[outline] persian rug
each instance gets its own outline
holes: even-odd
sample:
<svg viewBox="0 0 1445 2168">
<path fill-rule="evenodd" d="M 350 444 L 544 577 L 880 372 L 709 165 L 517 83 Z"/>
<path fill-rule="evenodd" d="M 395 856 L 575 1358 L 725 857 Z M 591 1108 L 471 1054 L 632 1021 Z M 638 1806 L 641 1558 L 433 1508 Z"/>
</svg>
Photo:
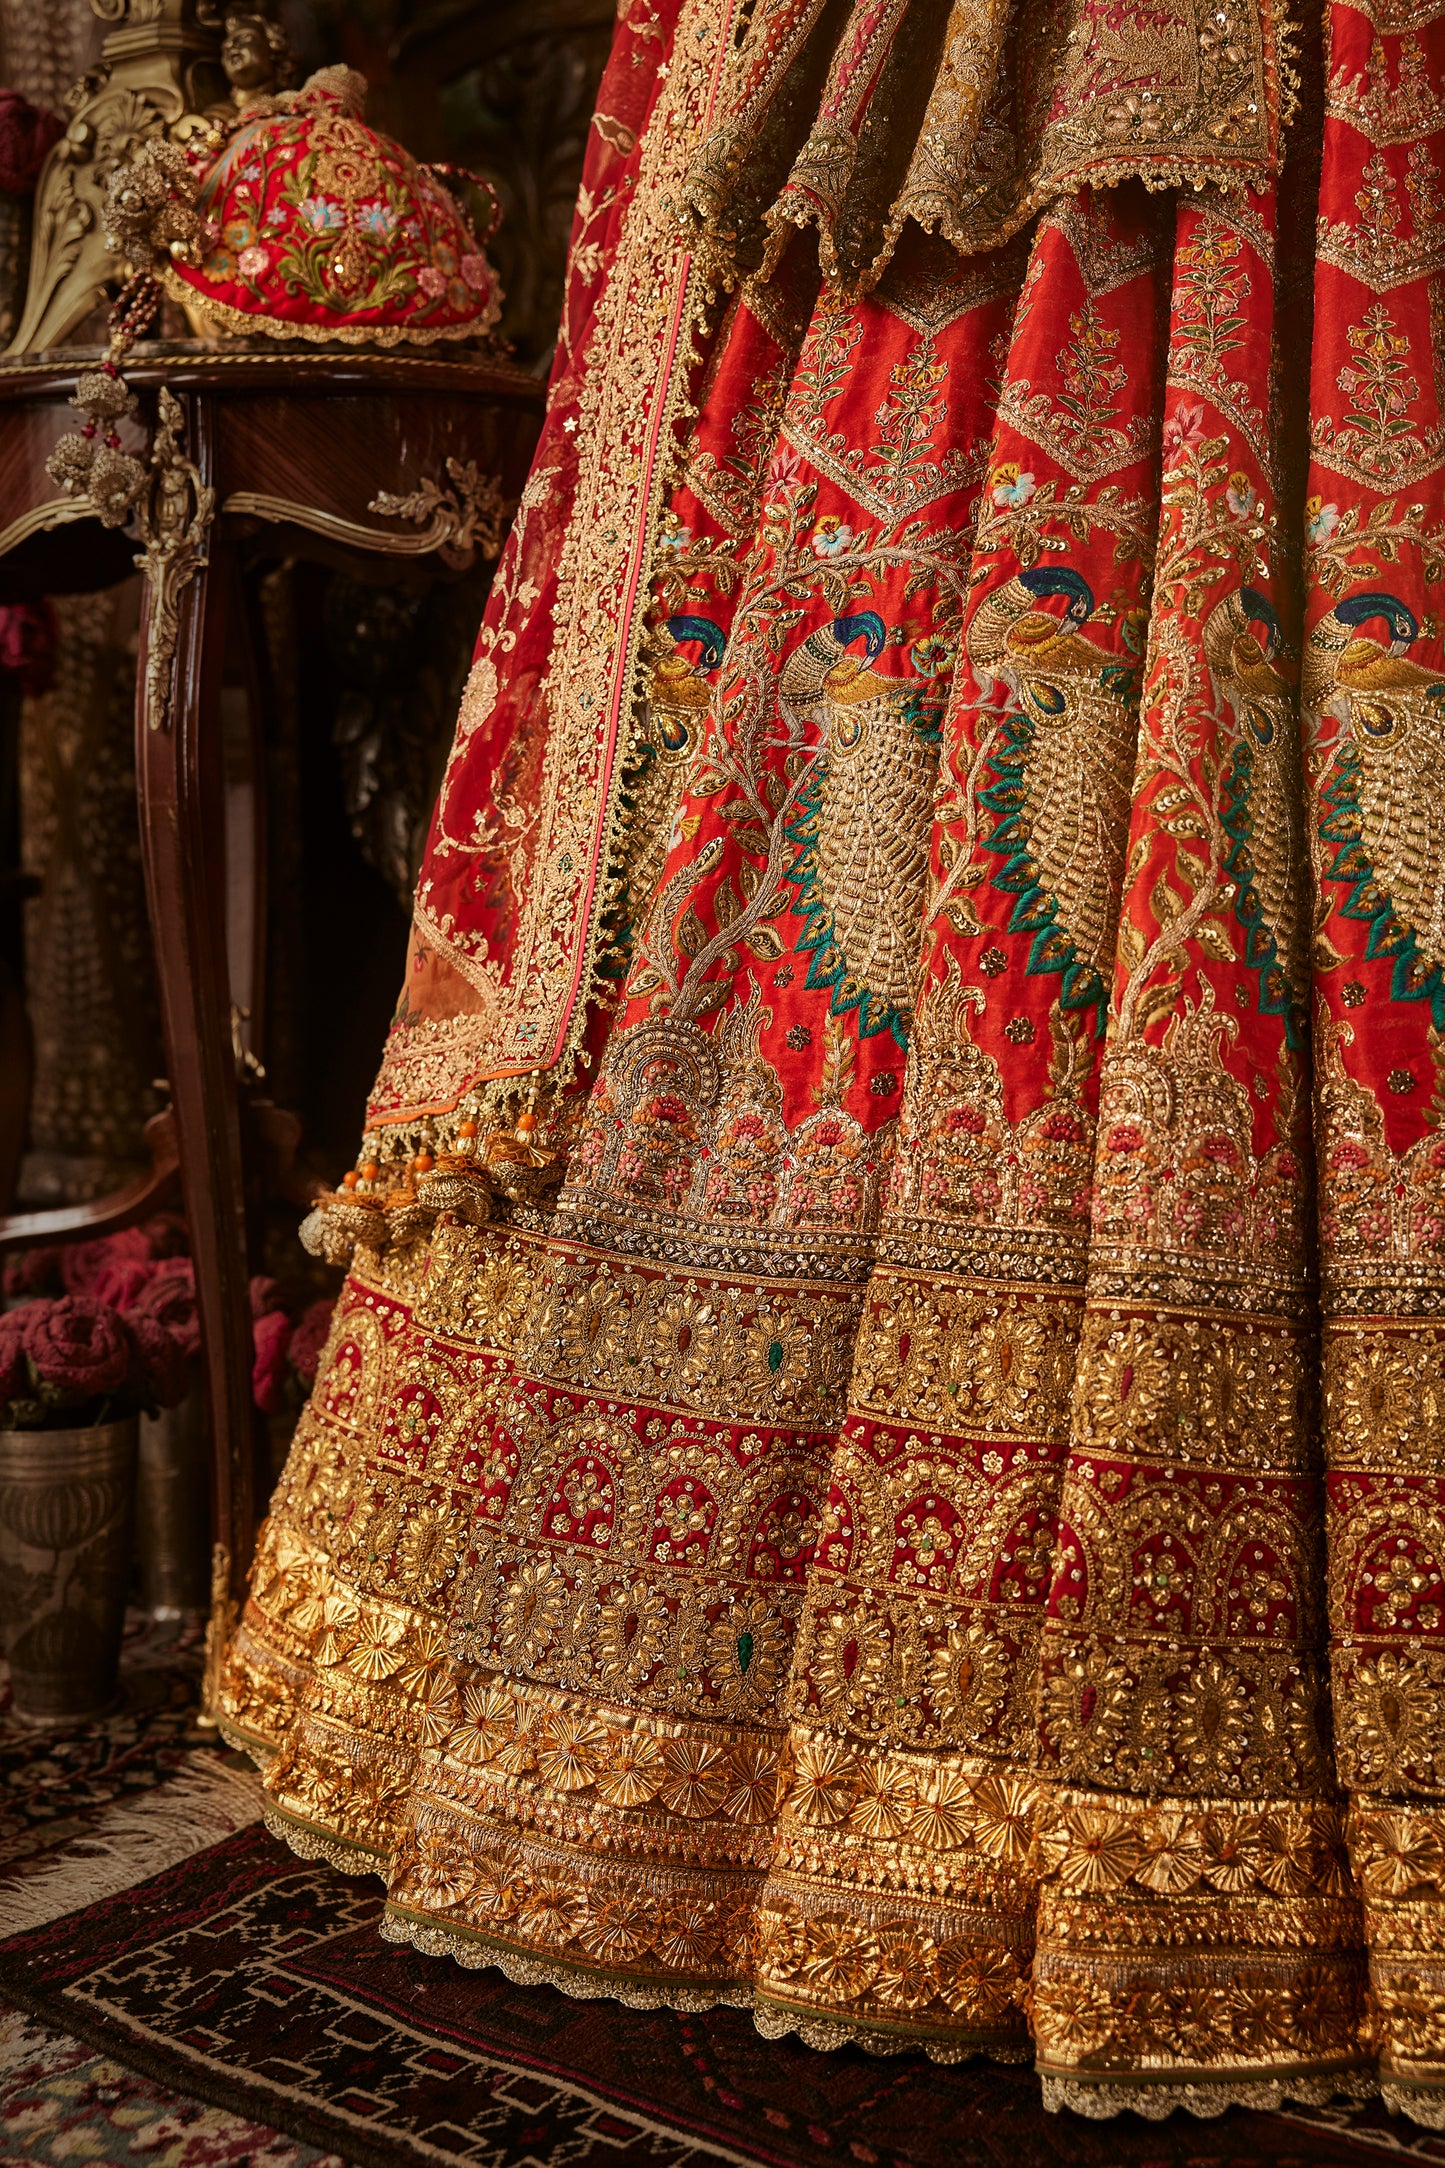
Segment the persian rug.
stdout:
<svg viewBox="0 0 1445 2168">
<path fill-rule="evenodd" d="M 178 2097 L 79 2043 L 12 2013 L 0 2017 L 0 2154 L 15 2168 L 45 2168 L 84 2161 L 88 2168 L 345 2168 L 340 2155 L 325 2154 L 223 2110 Z"/>
<path fill-rule="evenodd" d="M 116 1706 L 99 1721 L 42 1729 L 28 1723 L 11 1708 L 8 1667 L 0 1658 L 0 1933 L 14 1931 L 135 1883 L 256 1815 L 255 1780 L 239 1779 L 215 1731 L 197 1723 L 202 1660 L 201 1621 L 158 1622 L 135 1610 L 128 1616 Z M 23 2168 L 80 2161 L 101 2168 L 341 2168 L 340 2158 L 148 2080 L 65 2033 L 0 2010 L 0 2157 Z"/>
<path fill-rule="evenodd" d="M 138 2083 L 93 2075 L 113 2066 L 367 2168 L 456 2161 L 548 2168 L 591 2158 L 672 2168 L 706 2159 L 787 2168 L 834 2158 L 881 2168 L 1042 2168 L 1384 2168 L 1387 2161 L 1445 2162 L 1445 2138 L 1390 2119 L 1383 2110 L 1176 2117 L 1164 2126 L 1127 2118 L 1105 2125 L 1045 2112 L 1032 2073 L 980 2062 L 938 2067 L 917 2056 L 874 2058 L 852 2047 L 825 2058 L 792 2039 L 764 2042 L 743 2010 L 690 2014 L 571 1999 L 549 1988 L 521 1988 L 494 1970 L 469 1973 L 376 1937 L 384 1892 L 371 1877 L 342 1882 L 325 1865 L 299 1860 L 253 1825 L 132 1890 L 0 1942 L 0 1989 L 41 2023 L 75 2037 L 104 2062 L 70 2066 L 81 2085 Z M 286 2166 L 315 2159 L 267 2141 L 253 2157 Z M 235 2159 L 224 2150 L 177 2155 L 178 2161 Z"/>
<path fill-rule="evenodd" d="M 11 1705 L 9 1665 L 0 1657 L 0 1875 L 86 1832 L 99 1814 L 175 1775 L 190 1754 L 220 1745 L 216 1732 L 197 1723 L 202 1659 L 201 1621 L 158 1622 L 136 1610 L 128 1614 L 116 1706 L 96 1722 L 40 1729 L 16 1715 Z"/>
</svg>

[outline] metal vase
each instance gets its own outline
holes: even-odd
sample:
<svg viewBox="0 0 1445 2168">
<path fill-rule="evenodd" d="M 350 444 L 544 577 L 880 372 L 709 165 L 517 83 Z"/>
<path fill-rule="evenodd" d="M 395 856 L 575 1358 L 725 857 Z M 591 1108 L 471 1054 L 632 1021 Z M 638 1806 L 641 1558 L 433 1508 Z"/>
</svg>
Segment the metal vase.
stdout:
<svg viewBox="0 0 1445 2168">
<path fill-rule="evenodd" d="M 170 1620 L 206 1609 L 210 1594 L 209 1459 L 206 1395 L 197 1388 L 178 1406 L 141 1419 L 136 1504 L 136 1547 L 139 1559 L 141 1606 L 156 1618 Z"/>
<path fill-rule="evenodd" d="M 70 1431 L 0 1431 L 0 1619 L 11 1667 L 15 1713 L 42 1722 L 73 1721 L 103 1711 L 115 1698 L 131 1553 L 131 1526 L 137 1462 L 137 1419 L 133 1417 Z"/>
</svg>

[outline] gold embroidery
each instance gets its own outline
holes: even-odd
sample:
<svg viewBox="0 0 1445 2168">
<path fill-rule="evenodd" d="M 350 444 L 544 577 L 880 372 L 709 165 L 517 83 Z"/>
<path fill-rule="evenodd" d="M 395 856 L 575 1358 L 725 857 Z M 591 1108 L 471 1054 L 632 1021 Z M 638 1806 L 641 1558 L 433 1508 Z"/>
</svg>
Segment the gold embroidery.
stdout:
<svg viewBox="0 0 1445 2168">
<path fill-rule="evenodd" d="M 1025 18 L 997 0 L 957 0 L 944 28 L 931 29 L 924 12 L 862 0 L 846 22 L 792 0 L 772 0 L 754 10 L 724 97 L 721 123 L 694 159 L 687 181 L 687 198 L 713 265 L 733 274 L 760 265 L 765 279 L 781 259 L 789 230 L 816 224 L 822 268 L 854 289 L 877 281 L 909 220 L 969 251 L 996 246 L 1042 206 L 1086 186 L 1142 175 L 1152 186 L 1259 183 L 1278 168 L 1281 128 L 1292 106 L 1291 71 L 1280 59 L 1278 21 L 1269 7 L 1184 0 L 1166 9 L 1097 11 L 1084 0 L 1066 0 Z M 772 180 L 788 126 L 810 125 L 810 134 L 792 150 L 786 179 Z M 1018 80 L 1028 85 L 1026 99 L 1011 95 Z"/>
</svg>

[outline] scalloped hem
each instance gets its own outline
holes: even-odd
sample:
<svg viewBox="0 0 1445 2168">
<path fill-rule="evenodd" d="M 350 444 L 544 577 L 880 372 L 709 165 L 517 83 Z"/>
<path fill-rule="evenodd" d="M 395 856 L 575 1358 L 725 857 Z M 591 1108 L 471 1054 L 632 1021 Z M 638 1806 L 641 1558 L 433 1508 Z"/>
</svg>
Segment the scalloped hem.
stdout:
<svg viewBox="0 0 1445 2168">
<path fill-rule="evenodd" d="M 249 1757 L 262 1775 L 273 1759 L 278 1751 L 275 1745 L 258 1734 L 253 1733 L 223 1717 L 217 1716 L 210 1720 L 228 1747 Z"/>
<path fill-rule="evenodd" d="M 1181 2072 L 1176 2079 L 1161 2073 L 1143 2075 L 1134 2081 L 1055 2076 L 1039 2069 L 1044 2107 L 1052 2113 L 1067 2109 L 1091 2119 L 1104 2121 L 1129 2111 L 1151 2121 L 1161 2121 L 1179 2108 L 1199 2118 L 1214 2118 L 1233 2107 L 1269 2112 L 1291 2105 L 1320 2109 L 1341 2098 L 1354 2106 L 1374 2098 L 1381 2088 L 1374 2070 L 1353 2064 L 1333 2070 L 1251 2075 L 1244 2071 L 1221 2072 L 1216 2078 L 1205 2071 Z"/>
<path fill-rule="evenodd" d="M 1012 2066 L 1032 2061 L 1032 2043 L 1023 2039 L 1016 2044 L 979 2038 L 950 2040 L 945 2037 L 893 2032 L 889 2029 L 816 2016 L 766 1998 L 755 1998 L 751 2007 L 755 2028 L 764 2039 L 777 2040 L 794 2033 L 807 2047 L 827 2053 L 851 2045 L 877 2057 L 923 2052 L 940 2066 L 980 2058 Z"/>
<path fill-rule="evenodd" d="M 750 1984 L 738 1981 L 688 1985 L 632 1979 L 546 1959 L 477 1933 L 450 1928 L 389 1903 L 378 1926 L 381 1938 L 477 1970 L 492 1966 L 519 1986 L 549 1986 L 577 2001 L 607 1999 L 633 2009 L 669 2009 L 697 2015 L 722 2006 L 750 2010 L 758 2034 L 771 2042 L 793 2034 L 812 2050 L 827 2053 L 850 2045 L 876 2057 L 920 2052 L 942 2066 L 979 2058 L 1006 2065 L 1026 2065 L 1033 2059 L 1032 2043 L 931 2037 L 815 2015 L 758 1995 Z M 1211 2119 L 1234 2107 L 1271 2113 L 1289 2105 L 1319 2109 L 1341 2100 L 1355 2106 L 1381 2095 L 1387 2108 L 1429 2129 L 1445 2129 L 1445 2090 L 1380 2079 L 1374 2069 L 1351 2063 L 1334 2069 L 1250 2074 L 1246 2070 L 1090 2078 L 1080 2073 L 1056 2074 L 1037 2067 L 1044 2108 L 1104 2121 L 1128 2112 L 1159 2122 L 1177 2110 Z M 387 1879 L 387 1856 L 306 1823 L 267 1800 L 262 1811 L 266 1828 L 301 1858 L 322 1860 L 343 1874 Z M 256 1746 L 235 1727 L 226 1728 L 241 1750 L 254 1754 Z"/>
<path fill-rule="evenodd" d="M 387 1855 L 364 1846 L 336 1838 L 333 1834 L 292 1816 L 268 1800 L 263 1804 L 263 1819 L 267 1830 L 303 1859 L 320 1859 L 340 1872 L 353 1877 L 372 1875 L 386 1883 L 389 1864 Z"/>
<path fill-rule="evenodd" d="M 1390 2113 L 1403 2115 L 1419 2126 L 1434 2131 L 1445 2131 L 1445 2087 L 1411 2083 L 1406 2080 L 1382 2075 L 1379 2082 L 1379 2091 L 1383 2104 Z"/>
<path fill-rule="evenodd" d="M 630 1980 L 624 1975 L 593 1972 L 542 1958 L 472 1931 L 464 1934 L 389 1905 L 378 1926 L 383 1940 L 410 1945 L 425 1955 L 448 1957 L 470 1970 L 494 1967 L 518 1985 L 548 1985 L 578 2000 L 611 1999 L 633 2009 L 671 2009 L 697 2015 L 717 2007 L 751 2008 L 753 1991 L 743 1982 L 722 1982 L 684 1986 L 655 1981 Z"/>
<path fill-rule="evenodd" d="M 895 210 L 884 229 L 879 250 L 867 264 L 841 264 L 828 215 L 814 202 L 788 203 L 780 196 L 763 216 L 768 238 L 757 269 L 747 270 L 737 260 L 727 236 L 713 229 L 714 214 L 693 206 L 697 242 L 711 279 L 725 289 L 770 282 L 794 234 L 814 228 L 818 236 L 819 271 L 848 303 L 872 293 L 890 267 L 907 224 L 944 239 L 964 259 L 1005 247 L 1039 214 L 1085 186 L 1109 190 L 1136 179 L 1151 194 L 1211 189 L 1224 196 L 1266 193 L 1273 174 L 1264 165 L 1209 165 L 1164 154 L 1108 159 L 1041 180 L 1006 210 L 979 228 L 965 223 L 954 209 L 932 206 L 924 199 Z"/>
</svg>

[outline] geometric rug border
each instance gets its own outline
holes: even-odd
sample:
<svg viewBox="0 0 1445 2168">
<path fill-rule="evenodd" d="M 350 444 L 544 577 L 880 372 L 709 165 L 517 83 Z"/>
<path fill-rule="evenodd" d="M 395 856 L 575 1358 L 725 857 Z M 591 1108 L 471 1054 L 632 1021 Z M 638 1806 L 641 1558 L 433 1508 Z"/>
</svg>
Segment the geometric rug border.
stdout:
<svg viewBox="0 0 1445 2168">
<path fill-rule="evenodd" d="M 222 2082 L 173 2054 L 158 2050 L 127 2032 L 117 2020 L 109 2025 L 93 2019 L 62 1989 L 48 1994 L 14 1971 L 0 1951 L 0 1996 L 22 2012 L 51 2023 L 53 2027 L 125 2068 L 182 2097 L 194 2099 L 327 2152 L 339 2153 L 351 2168 L 430 2168 L 436 2156 L 404 2141 L 378 2143 L 341 2121 L 313 2113 L 306 2105 L 253 2081 Z"/>
</svg>

